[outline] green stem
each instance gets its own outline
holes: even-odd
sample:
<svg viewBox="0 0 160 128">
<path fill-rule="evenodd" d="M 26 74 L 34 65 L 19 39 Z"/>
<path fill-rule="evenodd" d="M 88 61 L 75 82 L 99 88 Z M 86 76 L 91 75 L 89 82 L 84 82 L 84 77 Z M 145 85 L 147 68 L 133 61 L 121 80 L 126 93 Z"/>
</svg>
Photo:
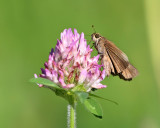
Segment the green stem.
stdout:
<svg viewBox="0 0 160 128">
<path fill-rule="evenodd" d="M 74 105 L 70 105 L 69 103 L 68 108 L 68 115 L 67 119 L 68 123 L 68 128 L 76 128 L 76 103 L 72 104 Z"/>
</svg>

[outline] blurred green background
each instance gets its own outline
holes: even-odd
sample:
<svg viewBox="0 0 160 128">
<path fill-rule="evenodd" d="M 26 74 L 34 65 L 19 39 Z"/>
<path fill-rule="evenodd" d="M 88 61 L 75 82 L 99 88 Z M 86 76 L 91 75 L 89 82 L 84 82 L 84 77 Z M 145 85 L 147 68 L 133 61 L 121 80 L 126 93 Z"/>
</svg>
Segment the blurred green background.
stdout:
<svg viewBox="0 0 160 128">
<path fill-rule="evenodd" d="M 47 61 L 50 49 L 56 45 L 56 40 L 60 38 L 60 33 L 66 28 L 76 28 L 79 33 L 83 32 L 88 35 L 94 33 L 91 24 L 95 26 L 97 32 L 106 37 L 113 42 L 128 55 L 130 61 L 139 71 L 139 76 L 138 76 L 130 82 L 123 81 L 117 77 L 110 77 L 105 79 L 102 83 L 108 85 L 108 88 L 97 91 L 98 95 L 117 101 L 119 104 L 119 107 L 107 101 L 99 100 L 103 108 L 104 116 L 102 120 L 98 119 L 93 116 L 80 104 L 77 107 L 77 128 L 148 128 L 160 128 L 160 71 L 159 65 L 160 63 L 160 54 L 159 50 L 160 46 L 160 41 L 159 37 L 160 31 L 160 0 L 97 0 L 83 0 L 79 1 L 75 0 L 6 0 L 0 0 L 0 84 L 0 128 L 67 128 L 67 119 L 66 121 L 67 109 L 67 102 L 57 96 L 48 89 L 40 88 L 34 84 L 28 82 L 30 78 L 32 78 L 34 73 L 40 74 L 40 68 L 43 67 L 44 62 Z M 85 37 L 89 40 L 90 40 L 90 37 Z"/>
</svg>

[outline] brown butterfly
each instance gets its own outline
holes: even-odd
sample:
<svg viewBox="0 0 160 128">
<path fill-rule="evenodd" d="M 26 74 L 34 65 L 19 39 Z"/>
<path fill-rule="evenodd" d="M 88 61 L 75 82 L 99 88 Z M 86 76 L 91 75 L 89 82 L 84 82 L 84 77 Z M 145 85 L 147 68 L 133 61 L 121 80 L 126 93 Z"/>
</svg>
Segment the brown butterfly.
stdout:
<svg viewBox="0 0 160 128">
<path fill-rule="evenodd" d="M 130 63 L 126 54 L 120 50 L 117 46 L 110 41 L 106 39 L 106 38 L 102 36 L 98 33 L 94 33 L 91 35 L 92 41 L 94 41 L 93 45 L 97 50 L 101 57 L 101 61 L 103 65 L 106 72 L 106 74 L 108 77 L 111 73 L 113 75 L 117 75 L 122 79 L 127 80 L 131 80 L 138 75 L 138 72 L 136 68 L 132 65 Z"/>
</svg>

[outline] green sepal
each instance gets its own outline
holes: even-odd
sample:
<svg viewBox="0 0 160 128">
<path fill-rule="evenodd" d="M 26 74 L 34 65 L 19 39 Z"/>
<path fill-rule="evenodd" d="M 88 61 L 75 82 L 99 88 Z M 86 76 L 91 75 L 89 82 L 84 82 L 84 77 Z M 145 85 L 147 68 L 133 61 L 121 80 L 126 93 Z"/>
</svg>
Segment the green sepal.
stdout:
<svg viewBox="0 0 160 128">
<path fill-rule="evenodd" d="M 85 85 L 79 85 L 75 86 L 72 90 L 74 92 L 79 91 L 86 92 L 86 90 L 84 86 Z"/>
<path fill-rule="evenodd" d="M 77 101 L 76 100 L 74 93 L 71 92 L 66 90 L 60 90 L 56 89 L 55 92 L 56 95 L 61 97 L 68 101 L 70 105 L 75 105 L 73 104 Z"/>
</svg>

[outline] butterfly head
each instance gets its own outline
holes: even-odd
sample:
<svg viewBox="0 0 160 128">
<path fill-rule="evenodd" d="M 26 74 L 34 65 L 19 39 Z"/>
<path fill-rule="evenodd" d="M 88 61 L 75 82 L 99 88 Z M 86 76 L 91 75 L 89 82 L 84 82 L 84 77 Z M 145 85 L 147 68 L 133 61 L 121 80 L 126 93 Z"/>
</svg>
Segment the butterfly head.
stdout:
<svg viewBox="0 0 160 128">
<path fill-rule="evenodd" d="M 102 36 L 98 33 L 94 33 L 91 35 L 91 39 L 96 43 L 98 42 L 101 37 Z"/>
</svg>

